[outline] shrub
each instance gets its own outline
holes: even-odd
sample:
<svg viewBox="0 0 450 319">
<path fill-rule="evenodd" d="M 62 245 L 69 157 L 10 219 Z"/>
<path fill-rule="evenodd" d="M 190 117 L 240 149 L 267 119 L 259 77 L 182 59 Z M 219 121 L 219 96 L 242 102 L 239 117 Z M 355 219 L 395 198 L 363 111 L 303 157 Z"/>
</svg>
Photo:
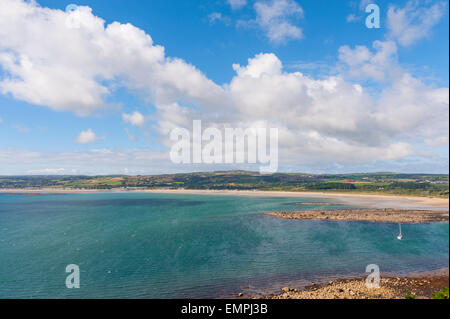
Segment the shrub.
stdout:
<svg viewBox="0 0 450 319">
<path fill-rule="evenodd" d="M 405 299 L 416 299 L 416 296 L 411 294 L 412 293 L 408 290 L 407 289 Z"/>
<path fill-rule="evenodd" d="M 435 299 L 449 299 L 449 289 L 443 286 L 441 290 L 437 292 L 432 294 L 434 300 Z"/>
</svg>

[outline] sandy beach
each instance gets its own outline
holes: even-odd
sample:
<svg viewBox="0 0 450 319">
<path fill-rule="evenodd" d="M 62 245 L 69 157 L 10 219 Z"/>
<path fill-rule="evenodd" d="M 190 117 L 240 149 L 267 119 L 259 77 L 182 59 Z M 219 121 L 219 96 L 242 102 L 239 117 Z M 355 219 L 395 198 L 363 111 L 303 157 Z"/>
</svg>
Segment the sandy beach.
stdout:
<svg viewBox="0 0 450 319">
<path fill-rule="evenodd" d="M 449 209 L 449 199 L 430 197 L 419 197 L 407 196 L 385 195 L 359 194 L 321 192 L 299 192 L 277 191 L 264 191 L 256 190 L 252 191 L 236 190 L 167 190 L 162 189 L 158 190 L 148 190 L 145 192 L 166 193 L 203 194 L 228 195 L 256 196 L 279 197 L 301 197 L 310 198 L 327 199 L 339 204 L 349 205 L 373 208 L 424 209 Z"/>
<path fill-rule="evenodd" d="M 233 190 L 161 190 L 148 190 L 144 192 L 165 193 L 202 194 L 217 195 L 244 196 L 282 197 L 297 197 L 314 198 L 328 200 L 338 204 L 350 205 L 355 206 L 371 208 L 387 208 L 410 209 L 449 209 L 449 199 L 429 197 L 418 197 L 387 195 L 373 195 L 359 194 L 337 193 L 311 192 L 298 192 L 276 191 L 263 191 L 257 190 L 253 191 Z"/>
</svg>

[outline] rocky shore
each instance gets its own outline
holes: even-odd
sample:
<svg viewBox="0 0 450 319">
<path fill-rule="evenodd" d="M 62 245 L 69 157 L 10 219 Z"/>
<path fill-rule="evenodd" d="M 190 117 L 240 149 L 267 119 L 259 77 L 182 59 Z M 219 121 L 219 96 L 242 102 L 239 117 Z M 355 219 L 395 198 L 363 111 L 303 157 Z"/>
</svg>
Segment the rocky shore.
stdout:
<svg viewBox="0 0 450 319">
<path fill-rule="evenodd" d="M 420 210 L 398 209 L 387 209 L 348 209 L 326 210 L 311 210 L 287 212 L 277 212 L 265 213 L 268 215 L 288 219 L 311 220 L 330 220 L 353 221 L 388 222 L 399 223 L 415 223 L 438 222 L 442 222 L 449 221 L 449 212 L 446 210 Z"/>
<path fill-rule="evenodd" d="M 346 280 L 341 280 L 321 285 L 313 284 L 302 290 L 287 287 L 283 288 L 281 293 L 265 297 L 271 299 L 405 299 L 409 290 L 409 295 L 416 299 L 431 299 L 433 293 L 440 291 L 442 287 L 449 287 L 448 270 L 446 274 L 438 274 L 430 276 L 412 277 L 397 277 L 381 278 L 379 288 L 367 288 L 365 282 L 365 278 Z"/>
</svg>

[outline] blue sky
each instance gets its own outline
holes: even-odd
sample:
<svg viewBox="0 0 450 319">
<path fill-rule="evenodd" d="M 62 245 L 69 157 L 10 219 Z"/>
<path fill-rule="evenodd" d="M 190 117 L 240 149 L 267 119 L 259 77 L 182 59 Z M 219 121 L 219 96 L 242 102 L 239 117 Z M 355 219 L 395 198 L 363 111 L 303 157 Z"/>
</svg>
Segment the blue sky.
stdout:
<svg viewBox="0 0 450 319">
<path fill-rule="evenodd" d="M 195 118 L 218 128 L 225 125 L 250 127 L 260 122 L 280 128 L 280 171 L 332 172 L 385 171 L 448 173 L 448 128 L 449 18 L 447 1 L 374 1 L 380 8 L 381 24 L 380 29 L 368 29 L 365 24 L 365 6 L 373 1 L 310 1 L 276 0 L 234 1 L 142 1 L 134 0 L 86 1 L 75 4 L 82 8 L 82 27 L 69 30 L 64 23 L 65 9 L 72 1 L 42 0 L 32 3 L 15 0 L 2 0 L 0 42 L 0 174 L 100 174 L 123 173 L 137 174 L 241 168 L 253 168 L 245 165 L 173 165 L 168 162 L 168 129 L 178 126 L 187 126 Z M 148 49 L 160 56 L 156 68 L 164 68 L 160 75 L 144 53 Z M 88 49 L 97 47 L 107 39 L 112 42 L 98 51 Z M 107 32 L 108 25 L 115 23 L 120 33 Z M 362 88 L 364 95 L 350 91 L 354 84 Z M 264 107 L 246 99 L 263 100 Z M 184 76 L 189 83 L 186 89 L 180 81 Z M 102 28 L 95 24 L 101 18 L 105 23 Z M 151 37 L 151 43 L 144 43 L 145 34 Z M 92 95 L 93 103 L 82 99 Z M 272 87 L 265 82 L 278 83 Z M 30 61 L 31 69 L 23 62 Z M 330 91 L 330 83 L 336 87 Z"/>
</svg>

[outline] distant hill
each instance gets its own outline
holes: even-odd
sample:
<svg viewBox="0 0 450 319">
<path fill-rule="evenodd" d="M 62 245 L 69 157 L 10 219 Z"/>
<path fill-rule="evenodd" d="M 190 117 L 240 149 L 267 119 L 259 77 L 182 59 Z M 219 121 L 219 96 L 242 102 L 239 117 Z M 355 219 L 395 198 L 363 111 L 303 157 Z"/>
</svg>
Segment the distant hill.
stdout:
<svg viewBox="0 0 450 319">
<path fill-rule="evenodd" d="M 0 189 L 49 188 L 60 189 L 64 188 L 73 189 L 103 189 L 126 188 L 138 188 L 155 189 L 159 188 L 176 189 L 254 190 L 344 192 L 397 194 L 406 195 L 448 197 L 449 191 L 449 174 L 408 174 L 384 172 L 380 173 L 326 174 L 282 173 L 263 175 L 255 172 L 243 171 L 224 171 L 222 172 L 207 172 L 138 176 L 111 175 L 107 176 L 0 176 Z"/>
</svg>

